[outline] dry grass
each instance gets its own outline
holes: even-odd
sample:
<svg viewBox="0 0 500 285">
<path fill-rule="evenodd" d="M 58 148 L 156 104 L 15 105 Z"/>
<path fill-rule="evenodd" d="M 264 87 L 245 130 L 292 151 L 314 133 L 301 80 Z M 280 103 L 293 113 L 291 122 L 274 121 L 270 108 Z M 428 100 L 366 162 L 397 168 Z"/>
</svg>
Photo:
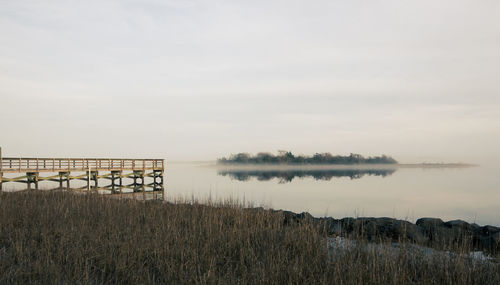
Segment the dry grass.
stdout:
<svg viewBox="0 0 500 285">
<path fill-rule="evenodd" d="M 419 257 L 404 251 L 393 252 L 389 246 L 385 251 L 364 249 L 357 247 L 340 252 L 333 258 L 328 258 L 327 239 L 308 221 L 295 225 L 284 225 L 283 215 L 263 210 L 244 209 L 233 202 L 213 203 L 208 206 L 192 203 L 165 204 L 158 201 L 141 202 L 125 199 L 119 200 L 97 195 L 76 195 L 68 193 L 32 193 L 0 193 L 0 283 L 117 283 L 122 284 L 135 283 L 243 283 L 301 284 L 330 283 L 409 284 L 417 283 L 452 284 L 499 284 L 500 270 L 498 265 L 476 262 L 466 258 Z"/>
</svg>

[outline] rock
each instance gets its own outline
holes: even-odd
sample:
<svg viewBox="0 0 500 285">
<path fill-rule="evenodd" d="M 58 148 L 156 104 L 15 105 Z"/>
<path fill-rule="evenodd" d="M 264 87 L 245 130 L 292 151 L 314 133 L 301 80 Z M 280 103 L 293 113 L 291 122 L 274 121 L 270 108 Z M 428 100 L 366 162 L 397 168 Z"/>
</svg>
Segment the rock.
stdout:
<svg viewBox="0 0 500 285">
<path fill-rule="evenodd" d="M 424 243 L 428 241 L 428 238 L 424 236 L 424 235 L 421 229 L 416 225 L 407 221 L 399 220 L 395 222 L 394 227 L 394 231 L 397 236 L 405 238 L 413 242 L 419 243 L 420 244 Z"/>
<path fill-rule="evenodd" d="M 298 219 L 296 218 L 297 214 L 290 211 L 282 211 L 282 213 L 284 217 L 284 225 L 296 224 L 298 223 Z"/>
<path fill-rule="evenodd" d="M 445 226 L 449 228 L 459 228 L 463 230 L 471 230 L 472 228 L 472 226 L 468 223 L 462 220 L 454 220 L 446 222 L 445 221 L 444 226 Z"/>
<path fill-rule="evenodd" d="M 354 229 L 354 225 L 356 221 L 356 219 L 349 217 L 348 217 L 340 220 L 344 229 L 345 232 L 345 230 L 352 231 Z"/>
<path fill-rule="evenodd" d="M 493 234 L 486 237 L 482 237 L 480 240 L 480 245 L 481 243 L 482 248 L 494 253 L 497 252 L 497 253 L 500 252 L 500 232 L 497 232 Z"/>
<path fill-rule="evenodd" d="M 408 240 L 421 243 L 427 241 L 420 228 L 414 224 L 407 221 L 393 219 L 385 217 L 379 218 L 365 217 L 367 218 L 346 218 L 332 222 L 328 227 L 328 234 L 342 235 L 349 234 L 355 237 L 362 236 L 371 241 L 383 240 L 387 240 L 389 239 L 394 241 L 403 240 Z"/>
<path fill-rule="evenodd" d="M 439 226 L 439 227 L 444 225 L 444 223 L 441 219 L 437 218 L 421 218 L 416 221 L 416 225 L 420 227 L 425 229 L 429 228 L 433 228 Z"/>
<path fill-rule="evenodd" d="M 481 227 L 482 234 L 487 235 L 495 234 L 496 233 L 500 232 L 500 228 L 488 225 Z"/>
<path fill-rule="evenodd" d="M 355 238 L 362 238 L 371 241 L 390 240 L 394 242 L 408 241 L 423 245 L 441 247 L 460 246 L 465 245 L 469 246 L 473 249 L 485 250 L 494 254 L 500 252 L 500 228 L 492 226 L 480 226 L 474 223 L 470 224 L 462 220 L 453 220 L 445 222 L 438 218 L 421 218 L 414 224 L 410 222 L 386 217 L 378 218 L 371 217 L 357 218 L 348 217 L 338 220 L 330 217 L 314 218 L 311 214 L 304 212 L 299 214 L 289 211 L 278 210 L 272 213 L 283 216 L 283 225 L 297 225 L 304 221 L 312 222 L 313 226 L 319 229 L 324 234 Z"/>
<path fill-rule="evenodd" d="M 331 235 L 334 233 L 330 232 L 334 225 L 336 221 L 336 220 L 330 217 L 324 217 L 322 218 L 318 218 L 313 220 L 313 222 L 316 226 L 319 226 L 320 230 L 321 230 L 327 233 L 325 234 Z M 318 222 L 314 222 L 315 220 Z"/>
<path fill-rule="evenodd" d="M 298 213 L 297 218 L 301 220 L 305 219 L 310 220 L 314 219 L 312 215 L 310 213 L 306 212 L 303 212 L 299 214 Z"/>
<path fill-rule="evenodd" d="M 492 240 L 492 246 L 494 251 L 499 252 L 500 250 L 500 232 L 497 232 L 491 236 Z"/>
<path fill-rule="evenodd" d="M 331 235 L 341 235 L 343 233 L 342 229 L 343 229 L 341 221 L 336 221 L 329 227 L 328 228 L 328 234 Z"/>
<path fill-rule="evenodd" d="M 395 225 L 396 221 L 395 219 L 383 217 L 384 218 L 371 218 L 361 219 L 363 226 L 362 231 L 370 240 L 389 239 L 397 239 L 395 231 Z"/>
</svg>

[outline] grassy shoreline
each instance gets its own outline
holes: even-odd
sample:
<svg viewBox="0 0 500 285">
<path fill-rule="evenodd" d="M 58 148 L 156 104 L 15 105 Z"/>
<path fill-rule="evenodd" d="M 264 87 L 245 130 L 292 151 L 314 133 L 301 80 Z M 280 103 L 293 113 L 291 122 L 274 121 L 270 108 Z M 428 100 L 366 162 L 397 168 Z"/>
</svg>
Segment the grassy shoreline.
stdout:
<svg viewBox="0 0 500 285">
<path fill-rule="evenodd" d="M 332 259 L 327 236 L 312 222 L 305 219 L 299 223 L 284 223 L 284 214 L 262 209 L 246 209 L 235 201 L 212 202 L 207 205 L 198 204 L 194 201 L 181 201 L 177 203 L 163 203 L 159 201 L 138 202 L 130 199 L 113 199 L 100 195 L 80 195 L 56 192 L 27 192 L 23 193 L 0 193 L 0 283 L 185 283 L 233 283 L 243 284 L 266 283 L 353 283 L 392 284 L 415 283 L 498 284 L 500 277 L 500 265 L 478 262 L 459 255 L 444 259 L 439 255 L 428 258 L 420 258 L 403 250 L 396 254 L 388 248 L 383 251 L 367 251 L 360 246 L 353 247 L 338 254 Z"/>
</svg>

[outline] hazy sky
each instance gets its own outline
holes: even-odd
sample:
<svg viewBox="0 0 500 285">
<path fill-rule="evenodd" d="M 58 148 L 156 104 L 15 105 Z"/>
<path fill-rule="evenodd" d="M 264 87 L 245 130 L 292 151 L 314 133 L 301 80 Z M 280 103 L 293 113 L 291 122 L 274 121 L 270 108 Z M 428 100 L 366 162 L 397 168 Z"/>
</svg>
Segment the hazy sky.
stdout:
<svg viewBox="0 0 500 285">
<path fill-rule="evenodd" d="M 481 162 L 487 157 L 500 158 L 500 1 L 401 1 L 333 1 L 265 1 L 173 0 L 49 1 L 0 0 L 0 142 L 5 156 L 64 156 L 162 157 L 172 160 L 210 159 L 242 151 L 248 152 L 290 150 L 298 153 L 331 152 L 335 154 L 361 153 L 367 155 L 389 154 L 403 162 L 426 161 L 454 161 Z"/>
</svg>

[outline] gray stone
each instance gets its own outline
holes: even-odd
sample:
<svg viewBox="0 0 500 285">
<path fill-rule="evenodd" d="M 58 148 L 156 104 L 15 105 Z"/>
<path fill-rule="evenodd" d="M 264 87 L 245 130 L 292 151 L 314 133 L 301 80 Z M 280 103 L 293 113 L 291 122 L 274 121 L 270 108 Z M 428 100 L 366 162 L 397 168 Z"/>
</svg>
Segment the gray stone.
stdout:
<svg viewBox="0 0 500 285">
<path fill-rule="evenodd" d="M 500 252 L 500 232 L 497 232 L 493 234 L 486 237 L 481 237 L 480 240 L 481 247 L 484 249 L 486 249 L 491 252 Z"/>
<path fill-rule="evenodd" d="M 494 234 L 500 232 L 500 228 L 488 225 L 485 226 L 481 228 L 483 234 L 485 235 L 489 235 Z"/>
<path fill-rule="evenodd" d="M 444 226 L 445 226 L 449 228 L 459 228 L 465 230 L 471 230 L 472 228 L 472 226 L 468 223 L 462 220 L 454 220 L 446 222 L 445 221 Z"/>
<path fill-rule="evenodd" d="M 299 219 L 305 219 L 309 220 L 313 219 L 313 217 L 310 213 L 306 212 L 303 212 L 299 214 L 296 217 Z"/>
<path fill-rule="evenodd" d="M 341 235 L 343 233 L 342 228 L 343 230 L 342 222 L 340 221 L 336 221 L 329 227 L 328 232 L 328 234 L 331 235 Z"/>
<path fill-rule="evenodd" d="M 394 224 L 394 231 L 397 236 L 405 238 L 409 240 L 420 244 L 424 243 L 428 241 L 428 238 L 424 236 L 424 235 L 421 229 L 416 225 L 407 221 L 399 220 Z"/>
<path fill-rule="evenodd" d="M 444 223 L 441 219 L 437 218 L 421 218 L 416 221 L 416 225 L 425 229 L 426 228 L 428 228 L 439 227 L 444 225 Z"/>
</svg>

